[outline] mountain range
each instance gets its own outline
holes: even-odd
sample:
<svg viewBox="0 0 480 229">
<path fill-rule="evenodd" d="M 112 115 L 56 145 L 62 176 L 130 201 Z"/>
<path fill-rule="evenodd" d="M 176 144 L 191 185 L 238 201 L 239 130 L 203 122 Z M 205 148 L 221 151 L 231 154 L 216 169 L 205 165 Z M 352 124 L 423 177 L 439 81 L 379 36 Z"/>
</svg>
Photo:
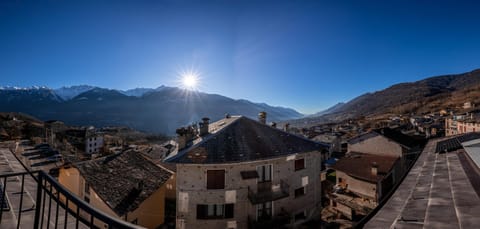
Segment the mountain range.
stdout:
<svg viewBox="0 0 480 229">
<path fill-rule="evenodd" d="M 445 109 L 457 112 L 464 112 L 462 105 L 466 102 L 470 102 L 476 104 L 480 104 L 480 68 L 466 73 L 437 76 L 424 79 L 419 81 L 396 84 L 382 90 L 361 95 L 345 103 L 340 103 L 326 110 L 313 115 L 294 121 L 298 123 L 319 124 L 329 122 L 334 122 L 366 116 L 414 114 L 422 114 L 432 112 L 437 112 L 441 109 Z"/>
<path fill-rule="evenodd" d="M 148 132 L 172 135 L 176 128 L 199 121 L 204 117 L 208 117 L 215 121 L 228 114 L 243 115 L 255 119 L 260 111 L 267 111 L 269 121 L 277 121 L 301 118 L 302 114 L 290 108 L 276 107 L 261 103 L 256 103 L 245 100 L 235 100 L 224 96 L 193 91 L 173 87 L 161 86 L 157 88 L 139 88 L 125 91 L 108 89 L 85 85 L 80 86 L 64 87 L 57 89 L 51 89 L 47 87 L 32 87 L 28 88 L 8 87 L 0 87 L 0 111 L 7 112 L 22 112 L 36 117 L 43 120 L 60 120 L 72 125 L 93 125 L 98 127 L 109 126 L 126 126 Z"/>
<path fill-rule="evenodd" d="M 384 115 L 421 114 L 447 109 L 456 112 L 462 112 L 462 103 L 469 102 L 480 105 L 480 69 L 466 73 L 437 76 L 414 82 L 396 84 L 382 90 L 361 95 L 345 103 L 339 103 L 321 112 L 305 117 L 295 110 L 288 108 L 271 106 L 264 103 L 256 103 L 245 100 L 236 100 L 220 95 L 191 91 L 173 87 L 161 86 L 157 88 L 139 88 L 125 91 L 108 89 L 84 85 L 51 89 L 47 87 L 32 87 L 28 88 L 6 87 L 0 87 L 0 111 L 7 112 L 21 112 L 35 116 L 43 120 L 55 119 L 64 121 L 68 124 L 75 125 L 116 126 L 121 125 L 149 132 L 173 135 L 176 128 L 198 121 L 203 117 L 208 117 L 214 120 L 222 118 L 226 113 L 243 115 L 255 119 L 260 111 L 267 111 L 269 121 L 287 121 L 293 124 L 318 124 L 362 117 Z"/>
</svg>

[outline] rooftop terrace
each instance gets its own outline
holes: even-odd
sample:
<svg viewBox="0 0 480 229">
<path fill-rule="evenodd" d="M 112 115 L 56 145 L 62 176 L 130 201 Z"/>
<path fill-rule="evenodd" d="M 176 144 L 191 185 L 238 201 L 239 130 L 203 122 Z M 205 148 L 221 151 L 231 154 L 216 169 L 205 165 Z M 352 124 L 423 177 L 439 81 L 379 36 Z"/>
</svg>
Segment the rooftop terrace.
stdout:
<svg viewBox="0 0 480 229">
<path fill-rule="evenodd" d="M 438 151 L 437 143 L 444 144 L 449 138 L 445 138 L 430 141 L 406 177 L 395 192 L 370 221 L 366 223 L 365 228 L 434 228 L 438 229 L 445 228 L 473 228 L 480 226 L 480 200 L 479 196 L 480 190 L 480 170 L 462 147 L 452 147 L 450 152 Z"/>
</svg>

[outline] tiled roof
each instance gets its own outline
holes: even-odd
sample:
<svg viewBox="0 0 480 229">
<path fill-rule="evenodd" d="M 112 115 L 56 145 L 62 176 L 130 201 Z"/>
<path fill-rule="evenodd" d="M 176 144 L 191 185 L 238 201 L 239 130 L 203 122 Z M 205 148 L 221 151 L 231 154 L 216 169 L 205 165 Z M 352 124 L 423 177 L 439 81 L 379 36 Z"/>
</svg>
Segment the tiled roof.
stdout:
<svg viewBox="0 0 480 229">
<path fill-rule="evenodd" d="M 363 153 L 351 152 L 346 156 L 338 160 L 331 168 L 335 170 L 341 171 L 353 177 L 371 182 L 376 182 L 382 179 L 392 168 L 398 158 L 394 157 Z M 373 175 L 371 170 L 374 163 L 376 164 L 377 168 L 377 175 Z"/>
<path fill-rule="evenodd" d="M 75 167 L 78 168 L 82 176 L 90 186 L 107 205 L 117 214 L 121 216 L 136 209 L 140 204 L 154 193 L 173 175 L 168 171 L 157 166 L 145 158 L 139 153 L 130 150 L 117 154 L 102 158 L 76 164 Z"/>
<path fill-rule="evenodd" d="M 440 141 L 437 143 L 436 150 L 437 154 L 439 152 L 446 151 L 448 152 L 463 148 L 464 147 L 460 144 L 466 142 L 480 138 L 480 133 L 474 132 L 470 133 L 468 133 L 457 136 L 454 136 L 445 140 Z"/>
<path fill-rule="evenodd" d="M 480 138 L 480 133 L 476 132 L 471 132 L 473 133 L 469 133 L 461 135 L 457 137 L 458 141 L 462 143 L 465 142 L 476 139 Z"/>
<path fill-rule="evenodd" d="M 310 140 L 272 127 L 242 116 L 233 116 L 210 124 L 209 129 L 210 134 L 193 141 L 192 145 L 167 159 L 168 162 L 181 163 L 222 163 L 248 161 L 258 160 L 299 153 L 326 150 L 328 149 L 328 145 L 316 142 Z"/>
<path fill-rule="evenodd" d="M 381 128 L 374 131 L 402 145 L 410 148 L 414 148 L 415 146 L 419 145 L 417 141 L 413 138 L 398 131 L 388 128 Z"/>
<path fill-rule="evenodd" d="M 370 132 L 363 134 L 359 135 L 348 140 L 348 144 L 355 144 L 366 140 L 380 135 L 374 131 L 370 131 Z"/>
<path fill-rule="evenodd" d="M 381 135 L 391 140 L 409 148 L 413 148 L 418 145 L 419 145 L 419 142 L 415 139 L 398 131 L 388 128 L 380 128 L 382 129 L 377 129 L 350 139 L 348 142 L 350 144 L 355 144 L 366 140 Z"/>
</svg>

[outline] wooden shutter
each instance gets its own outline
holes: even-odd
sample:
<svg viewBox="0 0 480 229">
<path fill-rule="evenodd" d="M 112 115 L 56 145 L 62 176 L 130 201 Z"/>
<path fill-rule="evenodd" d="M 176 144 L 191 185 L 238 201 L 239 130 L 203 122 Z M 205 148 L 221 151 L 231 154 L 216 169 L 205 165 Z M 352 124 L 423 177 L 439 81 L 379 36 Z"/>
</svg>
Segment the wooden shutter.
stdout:
<svg viewBox="0 0 480 229">
<path fill-rule="evenodd" d="M 234 204 L 226 204 L 225 207 L 225 218 L 234 218 Z"/>
<path fill-rule="evenodd" d="M 207 189 L 224 189 L 225 185 L 225 170 L 207 170 Z"/>
<path fill-rule="evenodd" d="M 299 160 L 295 160 L 295 171 L 300 170 L 305 168 L 305 163 L 304 159 L 297 159 Z"/>
<path fill-rule="evenodd" d="M 197 205 L 197 219 L 206 219 L 207 217 L 207 209 L 208 211 L 207 207 L 209 206 L 205 205 Z"/>
</svg>

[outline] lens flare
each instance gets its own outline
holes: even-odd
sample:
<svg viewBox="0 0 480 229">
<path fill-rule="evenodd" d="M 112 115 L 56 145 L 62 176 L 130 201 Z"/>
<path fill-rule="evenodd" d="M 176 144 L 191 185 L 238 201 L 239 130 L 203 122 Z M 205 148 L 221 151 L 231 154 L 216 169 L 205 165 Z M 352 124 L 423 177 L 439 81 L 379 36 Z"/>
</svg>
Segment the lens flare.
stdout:
<svg viewBox="0 0 480 229">
<path fill-rule="evenodd" d="M 186 74 L 182 76 L 182 82 L 183 86 L 187 89 L 196 89 L 198 85 L 198 76 L 195 74 Z"/>
</svg>

